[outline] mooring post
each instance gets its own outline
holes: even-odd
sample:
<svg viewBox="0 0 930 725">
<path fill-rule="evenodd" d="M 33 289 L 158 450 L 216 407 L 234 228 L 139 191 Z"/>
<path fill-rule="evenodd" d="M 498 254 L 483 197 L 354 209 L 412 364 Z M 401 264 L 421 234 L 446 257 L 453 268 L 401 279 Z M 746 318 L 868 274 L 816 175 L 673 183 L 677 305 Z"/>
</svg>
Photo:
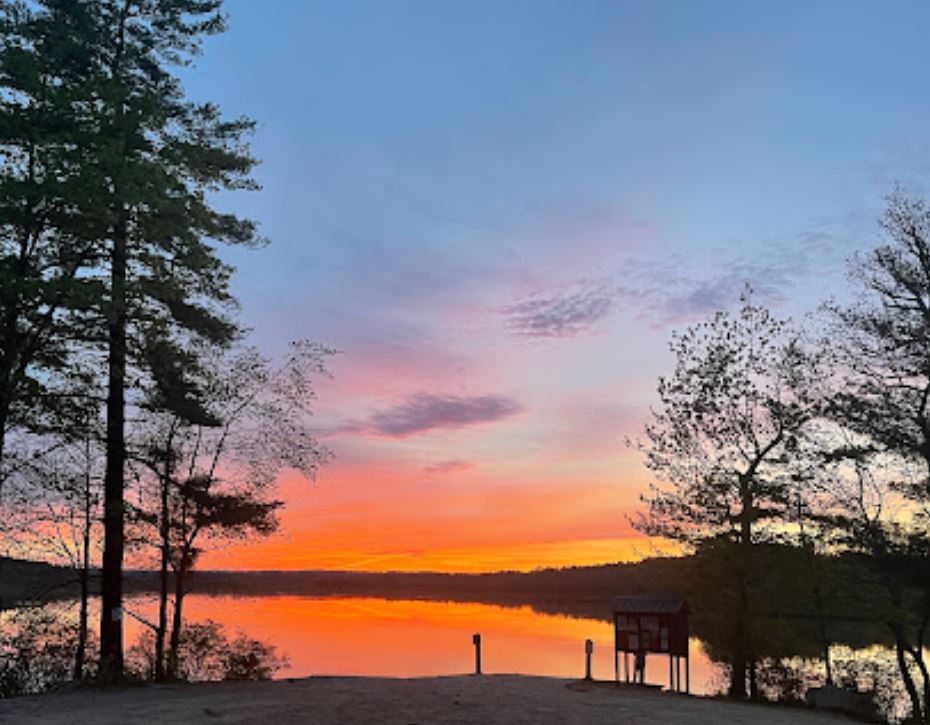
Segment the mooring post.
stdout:
<svg viewBox="0 0 930 725">
<path fill-rule="evenodd" d="M 473 643 L 475 647 L 475 674 L 478 675 L 482 674 L 481 661 L 481 637 L 480 633 L 475 633 L 473 636 Z"/>
<path fill-rule="evenodd" d="M 614 649 L 614 663 L 615 683 L 618 687 L 620 683 L 619 658 L 619 649 L 618 651 L 615 644 Z"/>
<path fill-rule="evenodd" d="M 593 642 L 591 639 L 586 639 L 585 644 L 585 680 L 592 680 L 592 664 Z"/>
<path fill-rule="evenodd" d="M 686 694 L 690 694 L 690 658 L 689 654 L 685 654 L 685 690 Z"/>
</svg>

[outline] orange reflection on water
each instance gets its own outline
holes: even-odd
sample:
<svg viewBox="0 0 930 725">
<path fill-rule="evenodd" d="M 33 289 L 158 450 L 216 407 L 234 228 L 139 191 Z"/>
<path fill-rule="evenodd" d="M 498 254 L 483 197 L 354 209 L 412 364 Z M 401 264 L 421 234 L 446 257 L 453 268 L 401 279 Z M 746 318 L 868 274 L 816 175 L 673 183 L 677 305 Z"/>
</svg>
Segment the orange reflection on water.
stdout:
<svg viewBox="0 0 930 725">
<path fill-rule="evenodd" d="M 584 640 L 594 640 L 593 675 L 600 680 L 613 678 L 612 627 L 608 622 L 539 613 L 526 606 L 512 608 L 484 604 L 431 601 L 390 600 L 370 598 L 319 598 L 295 596 L 242 597 L 190 595 L 184 604 L 187 621 L 215 620 L 225 625 L 231 635 L 237 630 L 272 644 L 289 657 L 290 666 L 278 676 L 336 675 L 419 676 L 473 672 L 474 664 L 473 633 L 481 632 L 483 668 L 488 673 L 523 673 L 574 678 L 584 675 Z M 714 670 L 696 641 L 691 642 L 691 691 L 707 693 Z M 647 680 L 664 685 L 668 683 L 668 663 L 665 657 L 651 656 L 647 666 Z M 150 600 L 135 599 L 130 606 L 141 614 L 154 606 Z"/>
</svg>

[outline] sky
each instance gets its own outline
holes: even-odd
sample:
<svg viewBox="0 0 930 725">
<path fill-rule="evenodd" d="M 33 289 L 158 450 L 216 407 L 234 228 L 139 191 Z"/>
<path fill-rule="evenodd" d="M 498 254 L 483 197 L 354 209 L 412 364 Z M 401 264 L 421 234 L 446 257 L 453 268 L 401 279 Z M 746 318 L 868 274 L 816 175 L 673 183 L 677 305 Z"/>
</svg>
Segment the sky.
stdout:
<svg viewBox="0 0 930 725">
<path fill-rule="evenodd" d="M 321 437 L 337 456 L 313 483 L 283 471 L 278 490 L 286 502 L 282 532 L 269 540 L 210 553 L 203 567 L 475 571 L 625 561 L 666 549 L 634 532 L 628 522 L 651 478 L 625 439 L 638 435 L 654 401 L 657 376 L 670 370 L 669 334 L 734 304 L 746 282 L 780 315 L 800 319 L 828 296 L 847 294 L 843 261 L 880 241 L 877 219 L 893 184 L 923 195 L 930 170 L 929 5 L 922 2 L 674 2 L 470 0 L 412 1 L 228 0 L 229 31 L 206 42 L 203 56 L 182 74 L 189 95 L 259 121 L 253 144 L 262 191 L 221 196 L 219 205 L 256 219 L 270 242 L 266 249 L 223 252 L 239 268 L 234 284 L 252 343 L 279 357 L 289 340 L 309 338 L 340 350 L 329 365 L 333 378 L 319 380 L 318 423 Z"/>
</svg>

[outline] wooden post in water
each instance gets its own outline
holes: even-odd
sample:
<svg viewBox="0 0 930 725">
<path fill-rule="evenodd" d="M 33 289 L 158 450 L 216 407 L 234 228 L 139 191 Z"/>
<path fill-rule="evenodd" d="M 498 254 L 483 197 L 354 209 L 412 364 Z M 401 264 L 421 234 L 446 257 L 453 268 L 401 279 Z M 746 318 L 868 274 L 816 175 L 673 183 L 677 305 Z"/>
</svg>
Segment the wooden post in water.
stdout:
<svg viewBox="0 0 930 725">
<path fill-rule="evenodd" d="M 473 636 L 473 643 L 475 647 L 475 674 L 478 675 L 482 674 L 481 663 L 481 637 L 480 633 L 475 633 Z"/>
<path fill-rule="evenodd" d="M 585 680 L 592 680 L 592 663 L 593 641 L 588 638 L 585 642 Z"/>
<path fill-rule="evenodd" d="M 614 646 L 614 661 L 615 683 L 618 687 L 620 683 L 619 662 L 619 651 Z"/>
<path fill-rule="evenodd" d="M 690 656 L 688 653 L 685 657 L 685 690 L 686 694 L 690 694 Z"/>
</svg>

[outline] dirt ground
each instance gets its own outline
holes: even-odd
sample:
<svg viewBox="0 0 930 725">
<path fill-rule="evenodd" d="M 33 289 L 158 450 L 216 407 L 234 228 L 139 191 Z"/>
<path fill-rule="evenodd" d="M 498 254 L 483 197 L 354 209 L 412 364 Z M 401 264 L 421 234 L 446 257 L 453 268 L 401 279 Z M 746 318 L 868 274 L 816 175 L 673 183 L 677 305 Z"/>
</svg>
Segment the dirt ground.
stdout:
<svg viewBox="0 0 930 725">
<path fill-rule="evenodd" d="M 344 677 L 323 677 L 265 682 L 151 686 L 113 690 L 79 689 L 37 696 L 0 701 L 0 723 L 15 725 L 73 725 L 83 723 L 96 725 L 210 723 L 254 723 L 260 725 L 355 725 L 374 723 L 388 725 L 468 724 L 473 725 L 694 725 L 703 723 L 794 725 L 851 722 L 837 715 L 773 706 L 734 704 L 719 700 L 664 693 L 656 690 L 601 684 L 594 686 L 552 678 L 505 675 L 486 676 L 460 676 L 405 679 Z"/>
</svg>

